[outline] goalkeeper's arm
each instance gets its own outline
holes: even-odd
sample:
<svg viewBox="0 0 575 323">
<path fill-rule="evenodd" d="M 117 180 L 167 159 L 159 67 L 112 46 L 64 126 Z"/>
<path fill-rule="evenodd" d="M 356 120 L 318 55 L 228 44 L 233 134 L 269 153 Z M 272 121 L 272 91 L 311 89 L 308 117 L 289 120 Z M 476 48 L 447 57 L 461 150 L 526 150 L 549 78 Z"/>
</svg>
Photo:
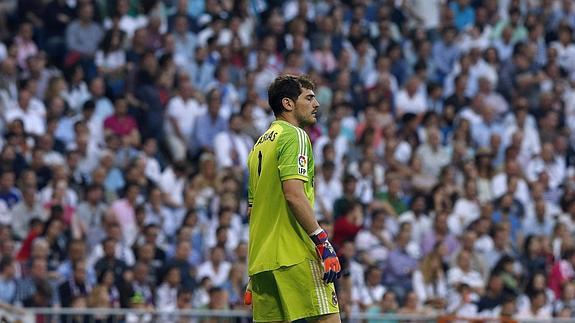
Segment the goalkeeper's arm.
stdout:
<svg viewBox="0 0 575 323">
<path fill-rule="evenodd" d="M 327 233 L 320 227 L 314 215 L 312 207 L 305 194 L 304 186 L 304 182 L 298 179 L 292 179 L 281 182 L 285 198 L 291 210 L 298 222 L 304 229 L 316 245 L 316 250 L 324 265 L 324 276 L 323 278 L 325 282 L 332 282 L 339 278 L 341 271 L 341 267 L 336 254 L 328 239 Z"/>
</svg>

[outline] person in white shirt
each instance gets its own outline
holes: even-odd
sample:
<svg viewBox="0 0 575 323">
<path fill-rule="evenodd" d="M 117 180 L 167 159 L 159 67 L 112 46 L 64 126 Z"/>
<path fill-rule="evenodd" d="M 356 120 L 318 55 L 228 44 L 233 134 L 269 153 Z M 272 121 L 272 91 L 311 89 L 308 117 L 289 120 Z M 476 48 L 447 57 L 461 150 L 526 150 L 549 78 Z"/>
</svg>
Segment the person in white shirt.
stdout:
<svg viewBox="0 0 575 323">
<path fill-rule="evenodd" d="M 206 108 L 199 103 L 195 98 L 193 84 L 189 81 L 183 81 L 179 86 L 178 91 L 178 95 L 174 97 L 168 102 L 166 123 L 165 128 L 168 145 L 173 158 L 177 161 L 184 160 L 186 156 L 186 148 L 189 144 L 189 140 L 192 136 L 195 122 L 197 117 L 205 112 Z"/>
<path fill-rule="evenodd" d="M 441 21 L 441 16 L 440 14 L 442 5 L 447 2 L 444 0 L 410 0 L 406 1 L 403 1 L 407 7 L 410 16 L 414 18 L 412 21 L 416 22 L 419 26 L 424 28 L 426 30 L 435 30 L 439 28 Z"/>
<path fill-rule="evenodd" d="M 156 304 L 157 308 L 168 311 L 176 309 L 177 305 L 177 295 L 181 280 L 181 273 L 178 267 L 175 266 L 170 268 L 166 271 L 164 282 L 158 287 L 156 294 Z"/>
<path fill-rule="evenodd" d="M 453 212 L 449 217 L 448 221 L 451 232 L 457 235 L 461 234 L 467 226 L 479 217 L 480 213 L 480 206 L 477 197 L 477 182 L 473 179 L 468 179 L 464 185 L 464 196 L 460 197 L 455 203 Z"/>
<path fill-rule="evenodd" d="M 116 14 L 104 20 L 104 27 L 107 29 L 111 29 L 117 23 L 120 30 L 126 33 L 127 38 L 131 39 L 135 31 L 139 28 L 145 27 L 147 25 L 148 21 L 147 17 L 143 15 L 132 16 L 128 14 L 130 5 L 128 0 L 118 0 L 116 4 L 115 10 Z M 117 22 L 113 21 L 117 19 Z"/>
<path fill-rule="evenodd" d="M 521 170 L 517 161 L 512 159 L 506 159 L 504 167 L 504 171 L 498 174 L 492 179 L 491 186 L 494 198 L 496 199 L 500 197 L 508 191 L 508 187 L 509 177 L 517 177 L 516 188 L 514 192 L 514 197 L 518 200 L 524 205 L 528 205 L 530 200 L 529 193 L 529 188 L 526 182 L 522 177 Z"/>
<path fill-rule="evenodd" d="M 31 105 L 32 93 L 26 89 L 20 89 L 17 102 L 17 107 L 7 110 L 4 116 L 7 123 L 9 123 L 19 118 L 23 122 L 25 131 L 33 135 L 40 135 L 44 133 L 46 129 L 46 121 L 40 112 L 31 109 Z"/>
<path fill-rule="evenodd" d="M 516 146 L 519 150 L 519 155 L 517 158 L 523 169 L 525 169 L 533 156 L 539 154 L 541 150 L 541 144 L 538 130 L 534 117 L 528 114 L 528 102 L 526 98 L 518 98 L 515 102 L 513 109 L 513 113 L 508 114 L 504 120 L 504 124 L 506 131 L 503 137 L 506 146 Z"/>
<path fill-rule="evenodd" d="M 241 171 L 245 169 L 247 164 L 247 159 L 253 145 L 253 140 L 246 134 L 242 132 L 242 117 L 238 114 L 231 114 L 229 121 L 228 129 L 217 134 L 214 139 L 214 150 L 216 157 L 216 163 L 219 169 L 231 167 L 237 170 Z"/>
<path fill-rule="evenodd" d="M 368 307 L 377 304 L 382 300 L 383 296 L 387 290 L 385 286 L 383 286 L 382 282 L 382 278 L 383 272 L 379 267 L 375 266 L 371 266 L 366 270 L 365 279 L 365 284 L 362 289 L 360 293 L 361 297 L 361 306 Z"/>
<path fill-rule="evenodd" d="M 461 250 L 457 257 L 457 266 L 451 268 L 447 273 L 447 281 L 449 286 L 456 289 L 462 284 L 468 285 L 477 294 L 482 294 L 485 284 L 484 280 L 482 276 L 479 272 L 472 269 L 471 264 L 472 257 L 470 253 L 465 250 Z"/>
<path fill-rule="evenodd" d="M 547 298 L 546 294 L 544 290 L 537 290 L 529 297 L 531 305 L 528 307 L 524 307 L 520 309 L 516 316 L 517 319 L 530 320 L 547 320 L 552 318 L 551 308 L 550 306 L 546 306 L 547 302 Z"/>
<path fill-rule="evenodd" d="M 416 151 L 416 156 L 423 162 L 423 172 L 438 178 L 443 167 L 449 164 L 451 159 L 451 154 L 448 148 L 441 145 L 440 140 L 440 134 L 438 129 L 434 128 L 430 128 L 427 132 L 427 143 L 424 144 L 418 147 Z"/>
<path fill-rule="evenodd" d="M 335 152 L 335 161 L 336 165 L 340 164 L 342 160 L 348 151 L 349 147 L 348 143 L 345 137 L 341 132 L 341 120 L 334 118 L 328 121 L 328 129 L 327 134 L 321 136 L 315 141 L 314 146 L 314 160 L 317 165 L 321 165 L 324 159 L 323 152 L 323 147 L 327 144 L 331 142 L 334 148 Z"/>
<path fill-rule="evenodd" d="M 383 262 L 386 260 L 389 253 L 394 247 L 393 236 L 389 230 L 385 227 L 386 219 L 386 213 L 382 210 L 376 210 L 372 215 L 371 224 L 370 226 L 359 231 L 355 239 L 355 245 L 358 251 L 358 252 L 365 251 L 369 257 L 371 259 L 376 262 Z"/>
<path fill-rule="evenodd" d="M 445 274 L 442 268 L 442 260 L 440 255 L 435 251 L 426 255 L 421 261 L 419 269 L 413 272 L 412 277 L 412 281 L 413 289 L 416 294 L 421 305 L 425 304 L 437 308 L 443 308 L 446 304 L 448 294 Z"/>
<path fill-rule="evenodd" d="M 570 27 L 566 26 L 562 26 L 558 31 L 558 40 L 551 43 L 550 47 L 556 50 L 558 55 L 558 61 L 559 65 L 567 71 L 572 77 L 575 72 L 575 68 L 574 64 L 575 60 L 575 45 L 572 40 L 572 31 Z"/>
<path fill-rule="evenodd" d="M 210 260 L 203 262 L 198 268 L 197 275 L 197 279 L 201 280 L 201 279 L 205 277 L 209 277 L 212 282 L 214 286 L 221 286 L 227 281 L 231 267 L 231 264 L 225 260 L 225 251 L 224 247 L 220 246 L 215 246 L 211 251 L 210 256 Z"/>
<path fill-rule="evenodd" d="M 166 168 L 159 179 L 159 183 L 158 184 L 163 194 L 163 199 L 167 206 L 172 207 L 178 207 L 182 205 L 184 201 L 183 193 L 185 188 L 186 178 L 186 166 L 184 162 L 177 162 L 167 168 Z"/>
<path fill-rule="evenodd" d="M 417 115 L 423 114 L 427 109 L 427 99 L 424 91 L 419 91 L 421 83 L 420 79 L 416 76 L 415 76 L 408 80 L 404 88 L 400 90 L 395 99 L 396 115 L 399 117 L 406 113 L 413 113 Z"/>
<path fill-rule="evenodd" d="M 399 216 L 398 221 L 400 223 L 408 222 L 412 224 L 412 237 L 413 241 L 418 245 L 420 244 L 423 237 L 424 233 L 430 231 L 432 226 L 432 221 L 430 217 L 426 212 L 426 196 L 421 194 L 417 194 L 412 197 L 410 205 L 410 210 L 403 213 Z"/>
<path fill-rule="evenodd" d="M 567 174 L 566 169 L 565 159 L 558 156 L 556 156 L 553 144 L 549 142 L 542 144 L 541 155 L 532 159 L 529 163 L 526 172 L 527 179 L 532 182 L 537 180 L 540 173 L 545 171 L 549 176 L 549 188 L 554 189 L 561 185 L 565 179 Z"/>
<path fill-rule="evenodd" d="M 155 138 L 151 137 L 144 141 L 140 158 L 144 159 L 146 164 L 145 167 L 145 176 L 151 181 L 157 185 L 159 183 L 161 176 L 161 168 L 159 162 L 156 157 L 157 151 L 157 142 Z"/>
<path fill-rule="evenodd" d="M 341 180 L 335 174 L 335 164 L 331 161 L 325 161 L 321 167 L 321 172 L 315 177 L 315 187 L 316 197 L 315 201 L 317 207 L 315 208 L 319 218 L 332 219 L 332 211 L 335 200 L 344 194 Z"/>
</svg>

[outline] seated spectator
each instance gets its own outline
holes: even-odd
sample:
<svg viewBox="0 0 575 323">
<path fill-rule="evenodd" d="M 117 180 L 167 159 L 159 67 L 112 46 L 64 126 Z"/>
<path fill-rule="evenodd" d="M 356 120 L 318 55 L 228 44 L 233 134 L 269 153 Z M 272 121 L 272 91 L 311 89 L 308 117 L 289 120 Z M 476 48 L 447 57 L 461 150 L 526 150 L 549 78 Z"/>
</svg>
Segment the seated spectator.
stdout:
<svg viewBox="0 0 575 323">
<path fill-rule="evenodd" d="M 159 286 L 156 293 L 156 299 L 155 303 L 158 308 L 169 310 L 175 310 L 177 306 L 177 300 L 178 290 L 181 285 L 181 273 L 179 268 L 174 266 L 175 267 L 169 267 L 166 271 L 163 281 Z"/>
<path fill-rule="evenodd" d="M 17 281 L 16 297 L 14 303 L 16 304 L 25 305 L 27 301 L 29 304 L 33 299 L 39 285 L 43 289 L 48 284 L 45 280 L 47 277 L 47 263 L 46 258 L 36 257 L 38 258 L 32 258 L 29 264 L 29 273 L 25 275 Z M 46 306 L 50 304 L 52 299 L 51 287 L 49 287 L 50 293 L 48 296 L 48 300 L 44 305 Z M 38 295 L 42 297 L 47 295 Z M 42 290 L 41 293 L 47 291 Z"/>
<path fill-rule="evenodd" d="M 341 246 L 343 242 L 348 240 L 353 241 L 355 240 L 358 233 L 361 229 L 364 221 L 363 211 L 361 205 L 357 202 L 351 202 L 348 206 L 343 212 L 342 216 L 339 217 L 335 222 L 334 226 L 333 243 L 337 246 Z"/>
<path fill-rule="evenodd" d="M 531 306 L 519 310 L 516 317 L 519 319 L 532 319 L 543 320 L 551 318 L 552 314 L 549 306 L 546 306 L 548 302 L 546 296 L 545 292 L 540 290 L 535 292 L 529 296 Z"/>
<path fill-rule="evenodd" d="M 485 293 L 481 297 L 477 303 L 477 309 L 478 313 L 492 311 L 498 306 L 502 304 L 506 294 L 504 288 L 503 279 L 498 275 L 491 275 L 488 280 L 486 286 Z"/>
<path fill-rule="evenodd" d="M 477 296 L 482 294 L 484 289 L 485 284 L 480 273 L 471 268 L 471 254 L 467 251 L 463 250 L 459 252 L 457 259 L 457 265 L 448 270 L 447 275 L 447 282 L 450 287 L 455 290 L 459 290 L 461 285 L 464 285 L 471 289 L 472 293 Z"/>
<path fill-rule="evenodd" d="M 115 279 L 120 280 L 124 272 L 128 266 L 125 261 L 122 260 L 117 257 L 118 243 L 116 239 L 111 237 L 107 237 L 102 243 L 102 255 L 100 258 L 96 258 L 96 262 L 93 265 L 96 272 L 100 273 L 106 270 L 110 271 L 115 275 Z M 94 255 L 98 255 L 97 248 L 92 254 L 92 259 L 95 259 Z"/>
<path fill-rule="evenodd" d="M 382 270 L 376 266 L 372 266 L 367 269 L 365 277 L 365 283 L 360 293 L 361 304 L 362 308 L 368 308 L 381 302 L 382 299 L 386 291 L 386 287 L 382 283 Z"/>
<path fill-rule="evenodd" d="M 401 183 L 400 179 L 396 176 L 389 176 L 387 180 L 387 192 L 380 192 L 376 194 L 374 203 L 384 209 L 387 213 L 397 217 L 404 212 L 408 210 L 408 207 L 404 200 L 403 193 L 401 187 Z"/>
<path fill-rule="evenodd" d="M 67 60 L 79 59 L 72 56 L 73 55 L 78 55 L 88 57 L 93 57 L 103 36 L 103 31 L 100 25 L 93 20 L 94 16 L 94 9 L 91 3 L 82 4 L 78 9 L 78 18 L 73 21 L 67 26 L 66 33 L 66 44 L 70 53 Z"/>
<path fill-rule="evenodd" d="M 63 307 L 71 307 L 74 299 L 81 297 L 87 297 L 90 289 L 90 285 L 88 284 L 86 274 L 87 270 L 85 261 L 80 260 L 72 264 L 73 274 L 71 278 L 63 283 L 59 287 L 59 295 L 60 305 Z"/>
<path fill-rule="evenodd" d="M 13 305 L 16 301 L 17 281 L 15 277 L 15 266 L 14 259 L 8 255 L 4 255 L 0 260 L 0 301 L 4 303 Z"/>
<path fill-rule="evenodd" d="M 206 94 L 207 111 L 196 118 L 193 135 L 190 148 L 192 148 L 192 153 L 197 154 L 203 152 L 214 152 L 214 141 L 216 134 L 227 129 L 227 121 L 220 115 L 221 97 L 221 93 L 216 89 L 212 89 Z"/>
<path fill-rule="evenodd" d="M 192 268 L 188 259 L 191 252 L 191 245 L 189 240 L 178 240 L 175 245 L 175 253 L 172 258 L 168 259 L 165 265 L 165 268 L 175 267 L 179 268 L 181 277 L 181 283 L 184 288 L 192 290 L 195 288 L 197 282 L 196 281 L 197 274 L 192 272 Z M 222 259 L 221 258 L 217 258 L 216 260 Z M 205 267 L 209 269 L 208 265 Z M 216 257 L 221 257 L 220 255 Z"/>
<path fill-rule="evenodd" d="M 140 135 L 138 129 L 138 125 L 136 121 L 132 116 L 128 115 L 128 103 L 124 97 L 118 97 L 114 102 L 114 114 L 108 117 L 104 121 L 104 133 L 106 137 L 110 135 L 115 135 L 119 136 L 121 140 L 131 145 L 137 146 L 140 141 Z"/>
<path fill-rule="evenodd" d="M 381 210 L 375 210 L 372 214 L 370 227 L 361 229 L 355 238 L 355 244 L 358 251 L 365 251 L 370 258 L 377 262 L 382 263 L 386 260 L 390 250 L 394 249 L 394 244 L 391 231 L 386 226 L 387 215 Z"/>
<path fill-rule="evenodd" d="M 200 265 L 197 270 L 197 278 L 200 279 L 204 277 L 209 277 L 213 284 L 213 286 L 222 286 L 228 278 L 231 267 L 231 264 L 225 260 L 225 250 L 220 246 L 216 246 L 211 249 L 209 259 Z"/>
<path fill-rule="evenodd" d="M 412 283 L 413 289 L 416 294 L 417 298 L 421 305 L 425 305 L 438 310 L 443 310 L 447 304 L 446 305 L 448 291 L 445 273 L 443 270 L 442 261 L 441 257 L 438 251 L 432 251 L 421 259 L 419 269 L 413 272 L 412 279 Z"/>
<path fill-rule="evenodd" d="M 444 212 L 438 212 L 435 216 L 433 222 L 433 226 L 431 231 L 426 232 L 421 240 L 421 250 L 423 255 L 427 254 L 433 249 L 437 242 L 442 241 L 446 246 L 449 254 L 453 254 L 458 248 L 459 244 L 456 238 L 449 230 L 447 223 L 447 214 Z"/>
<path fill-rule="evenodd" d="M 416 259 L 408 253 L 407 246 L 411 237 L 411 228 L 407 227 L 407 229 L 400 230 L 396 237 L 395 236 L 396 249 L 389 254 L 384 271 L 384 278 L 383 280 L 386 286 L 393 290 L 402 297 L 405 297 L 408 291 L 412 289 L 412 284 L 411 277 L 414 271 L 417 269 L 418 263 Z"/>
</svg>

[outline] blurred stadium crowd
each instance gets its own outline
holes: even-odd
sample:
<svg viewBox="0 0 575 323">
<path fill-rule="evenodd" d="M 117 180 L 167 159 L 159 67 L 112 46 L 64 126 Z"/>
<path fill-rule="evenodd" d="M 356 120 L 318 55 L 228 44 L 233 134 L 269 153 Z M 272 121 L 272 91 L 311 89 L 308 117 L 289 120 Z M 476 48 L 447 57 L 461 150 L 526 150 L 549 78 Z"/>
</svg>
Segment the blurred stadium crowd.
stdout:
<svg viewBox="0 0 575 323">
<path fill-rule="evenodd" d="M 570 0 L 288 0 L 51 0 L 4 0 L 0 7 L 0 301 L 27 307 L 210 309 L 243 308 L 242 297 L 247 278 L 246 158 L 253 143 L 274 118 L 267 104 L 267 86 L 279 73 L 308 74 L 316 82 L 321 114 L 320 122 L 308 130 L 315 148 L 316 215 L 331 233 L 346 272 L 337 285 L 342 312 L 358 312 L 419 314 L 450 313 L 472 317 L 550 318 L 575 316 L 575 144 L 575 43 L 575 4 Z"/>
</svg>

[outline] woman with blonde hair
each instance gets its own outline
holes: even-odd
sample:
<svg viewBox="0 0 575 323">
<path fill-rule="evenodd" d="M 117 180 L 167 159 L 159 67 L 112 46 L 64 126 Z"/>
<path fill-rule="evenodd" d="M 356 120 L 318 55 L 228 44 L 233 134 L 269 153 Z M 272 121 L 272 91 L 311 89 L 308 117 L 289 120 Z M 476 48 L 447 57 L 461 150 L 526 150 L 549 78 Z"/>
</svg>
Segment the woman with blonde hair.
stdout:
<svg viewBox="0 0 575 323">
<path fill-rule="evenodd" d="M 445 273 L 443 269 L 442 259 L 440 253 L 443 242 L 437 242 L 434 247 L 433 251 L 429 253 L 424 257 L 422 259 L 418 270 L 414 271 L 412 278 L 413 289 L 420 303 L 436 309 L 442 309 L 446 306 L 447 290 L 447 285 Z"/>
<path fill-rule="evenodd" d="M 89 308 L 99 308 L 101 309 L 110 308 L 110 298 L 108 292 L 107 287 L 103 285 L 96 285 L 91 291 L 87 298 L 87 304 Z M 106 322 L 110 318 L 106 315 L 95 315 L 93 318 L 93 322 L 98 323 L 102 323 Z"/>
</svg>

